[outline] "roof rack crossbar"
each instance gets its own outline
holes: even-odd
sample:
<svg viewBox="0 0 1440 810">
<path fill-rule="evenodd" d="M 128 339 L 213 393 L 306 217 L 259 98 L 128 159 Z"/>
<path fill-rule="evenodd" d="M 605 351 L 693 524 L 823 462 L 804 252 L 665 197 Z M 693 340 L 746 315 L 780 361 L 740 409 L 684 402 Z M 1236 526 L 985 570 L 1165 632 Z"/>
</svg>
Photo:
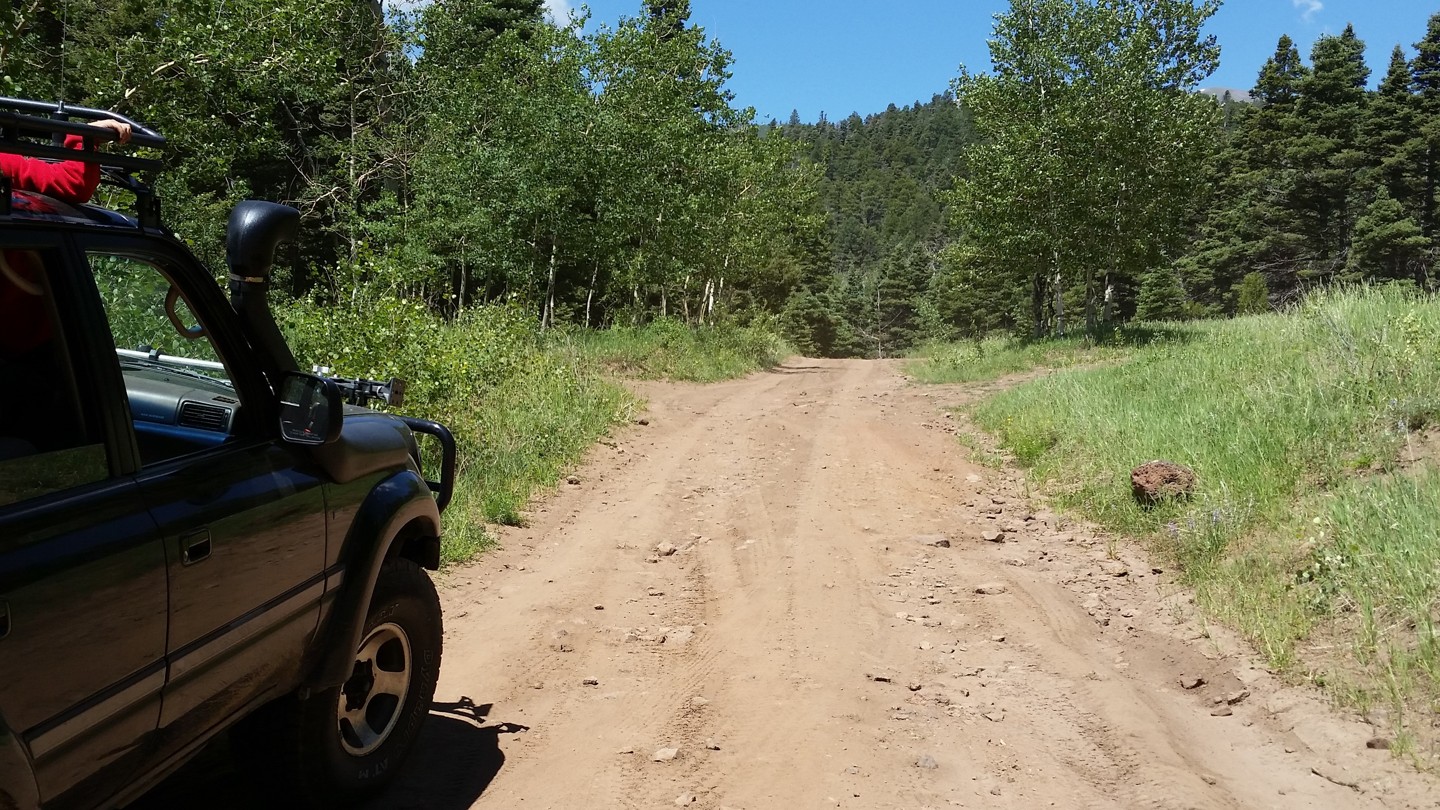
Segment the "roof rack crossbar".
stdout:
<svg viewBox="0 0 1440 810">
<path fill-rule="evenodd" d="M 113 133 L 98 132 L 87 124 L 71 122 L 67 119 L 78 119 L 82 121 L 117 120 L 130 125 L 132 129 L 131 143 L 138 145 L 159 148 L 165 145 L 165 138 L 153 129 L 120 113 L 92 108 L 68 105 L 63 102 L 44 102 L 0 96 L 0 110 L 13 110 L 41 123 L 38 128 L 43 135 L 58 132 L 96 138 L 99 142 L 113 140 Z"/>
<path fill-rule="evenodd" d="M 0 153 L 57 161 L 75 161 L 100 166 L 104 184 L 126 189 L 135 195 L 138 226 L 145 228 L 161 228 L 160 202 L 150 186 L 134 175 L 140 172 L 158 172 L 164 168 L 162 160 L 114 152 L 99 152 L 99 145 L 116 141 L 117 134 L 112 130 L 90 125 L 94 122 L 112 119 L 129 124 L 131 129 L 130 145 L 160 150 L 166 146 L 166 139 L 152 128 L 112 111 L 0 96 Z M 83 149 L 68 149 L 61 145 L 67 135 L 77 135 L 84 140 Z M 0 206 L 0 216 L 7 215 L 10 199 L 7 183 L 0 183 L 0 195 L 5 198 Z"/>
<path fill-rule="evenodd" d="M 0 140 L 0 152 L 57 161 L 76 161 L 131 171 L 157 171 L 163 169 L 163 163 L 157 159 L 136 157 L 129 155 L 97 152 L 89 149 L 81 150 L 23 140 L 14 137 L 15 130 L 10 120 L 13 116 L 0 112 L 0 128 L 6 133 Z"/>
</svg>

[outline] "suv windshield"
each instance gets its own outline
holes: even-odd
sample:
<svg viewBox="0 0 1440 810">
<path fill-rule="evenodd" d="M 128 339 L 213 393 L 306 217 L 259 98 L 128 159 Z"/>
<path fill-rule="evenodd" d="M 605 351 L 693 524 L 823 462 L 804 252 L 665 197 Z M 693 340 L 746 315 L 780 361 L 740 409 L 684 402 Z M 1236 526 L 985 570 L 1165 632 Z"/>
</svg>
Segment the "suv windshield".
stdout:
<svg viewBox="0 0 1440 810">
<path fill-rule="evenodd" d="M 219 382 L 231 388 L 229 376 L 204 331 L 182 295 L 154 265 L 127 256 L 92 253 L 89 258 L 111 327 L 117 351 L 126 369 L 157 368 L 198 379 Z"/>
</svg>

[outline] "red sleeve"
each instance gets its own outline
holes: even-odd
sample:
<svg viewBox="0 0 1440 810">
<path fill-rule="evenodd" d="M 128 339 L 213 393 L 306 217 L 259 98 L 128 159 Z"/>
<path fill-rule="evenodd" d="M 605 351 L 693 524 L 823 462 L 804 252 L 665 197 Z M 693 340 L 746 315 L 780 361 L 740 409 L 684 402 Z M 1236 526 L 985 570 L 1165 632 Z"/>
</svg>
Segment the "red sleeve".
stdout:
<svg viewBox="0 0 1440 810">
<path fill-rule="evenodd" d="M 10 178 L 15 189 L 38 192 L 65 202 L 75 204 L 88 202 L 99 185 L 100 169 L 98 165 L 72 161 L 53 163 L 42 160 L 7 154 L 0 154 L 0 170 Z M 71 149 L 83 149 L 84 144 L 83 137 L 76 135 L 67 135 L 64 147 Z"/>
</svg>

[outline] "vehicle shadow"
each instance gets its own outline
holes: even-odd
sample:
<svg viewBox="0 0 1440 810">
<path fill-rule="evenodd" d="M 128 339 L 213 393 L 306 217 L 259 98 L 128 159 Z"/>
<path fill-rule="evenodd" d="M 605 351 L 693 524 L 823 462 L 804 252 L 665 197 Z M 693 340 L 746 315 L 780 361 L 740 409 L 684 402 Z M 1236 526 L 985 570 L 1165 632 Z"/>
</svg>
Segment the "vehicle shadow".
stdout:
<svg viewBox="0 0 1440 810">
<path fill-rule="evenodd" d="M 506 761 L 499 744 L 500 735 L 527 732 L 527 727 L 509 723 L 485 724 L 490 704 L 477 705 L 467 697 L 453 703 L 434 703 L 418 738 L 416 745 L 395 781 L 385 793 L 360 807 L 364 810 L 467 810 L 485 791 Z M 251 810 L 258 807 L 285 808 L 284 798 L 261 795 L 251 779 L 232 765 L 227 737 L 220 737 L 192 761 L 141 799 L 127 806 L 126 810 L 168 810 L 185 807 L 203 807 L 209 810 Z"/>
<path fill-rule="evenodd" d="M 529 727 L 511 723 L 486 724 L 486 717 L 493 707 L 488 704 L 478 705 L 463 697 L 455 703 L 435 703 L 418 739 L 416 746 L 398 778 L 384 794 L 361 806 L 365 810 L 467 810 L 484 792 L 501 769 L 505 760 L 499 744 L 499 735 L 522 733 Z"/>
</svg>

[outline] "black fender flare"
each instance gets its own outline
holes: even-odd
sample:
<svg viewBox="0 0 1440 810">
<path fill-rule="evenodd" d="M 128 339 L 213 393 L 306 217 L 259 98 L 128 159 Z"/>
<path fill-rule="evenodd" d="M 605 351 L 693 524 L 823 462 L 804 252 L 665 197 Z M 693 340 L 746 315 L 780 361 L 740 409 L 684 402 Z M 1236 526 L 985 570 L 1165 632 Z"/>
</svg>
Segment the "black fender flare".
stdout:
<svg viewBox="0 0 1440 810">
<path fill-rule="evenodd" d="M 339 558 L 344 561 L 344 577 L 327 619 L 316 635 L 315 653 L 317 657 L 302 691 L 321 691 L 344 683 L 352 674 L 355 652 L 360 642 L 370 601 L 383 564 L 388 558 L 404 551 L 400 546 L 411 537 L 421 540 L 418 564 L 433 570 L 438 566 L 439 511 L 430 489 L 423 478 L 412 470 L 403 470 L 383 480 L 372 489 L 360 507 L 342 545 Z"/>
<path fill-rule="evenodd" d="M 12 731 L 1 715 L 0 717 L 0 807 L 18 810 L 38 810 L 41 803 L 33 767 L 28 749 L 18 735 Z"/>
</svg>

